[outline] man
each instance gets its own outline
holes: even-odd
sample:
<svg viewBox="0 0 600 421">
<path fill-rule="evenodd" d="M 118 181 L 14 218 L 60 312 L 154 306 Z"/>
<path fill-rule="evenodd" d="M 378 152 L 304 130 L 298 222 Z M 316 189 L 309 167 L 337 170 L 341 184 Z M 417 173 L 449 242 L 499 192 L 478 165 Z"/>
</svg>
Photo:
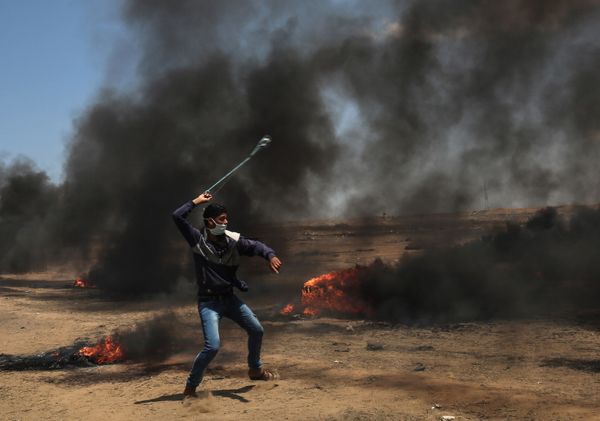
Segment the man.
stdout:
<svg viewBox="0 0 600 421">
<path fill-rule="evenodd" d="M 178 228 L 192 249 L 198 286 L 198 306 L 204 338 L 204 348 L 196 357 L 189 375 L 184 392 L 184 396 L 195 396 L 196 389 L 202 380 L 205 369 L 216 355 L 220 347 L 219 330 L 219 320 L 223 317 L 230 318 L 248 333 L 248 374 L 251 380 L 272 380 L 277 377 L 277 373 L 263 368 L 260 355 L 263 333 L 263 329 L 260 323 L 249 307 L 233 293 L 234 286 L 244 292 L 248 290 L 247 284 L 236 276 L 240 255 L 252 256 L 257 255 L 267 260 L 272 271 L 278 274 L 282 263 L 273 250 L 261 242 L 245 238 L 239 234 L 227 230 L 228 217 L 226 207 L 218 204 L 209 204 L 203 211 L 204 227 L 200 230 L 191 225 L 186 216 L 197 206 L 209 202 L 213 197 L 208 193 L 204 193 L 184 204 L 173 213 L 173 218 Z"/>
</svg>

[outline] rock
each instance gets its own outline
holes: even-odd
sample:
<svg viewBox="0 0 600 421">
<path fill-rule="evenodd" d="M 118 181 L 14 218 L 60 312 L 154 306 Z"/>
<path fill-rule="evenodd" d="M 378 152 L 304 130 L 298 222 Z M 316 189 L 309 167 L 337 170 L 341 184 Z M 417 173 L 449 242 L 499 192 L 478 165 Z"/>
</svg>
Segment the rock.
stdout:
<svg viewBox="0 0 600 421">
<path fill-rule="evenodd" d="M 384 345 L 379 343 L 373 343 L 367 342 L 366 349 L 370 351 L 377 351 L 382 350 L 384 349 Z"/>
<path fill-rule="evenodd" d="M 443 415 L 445 416 L 441 416 L 440 419 L 442 421 L 450 421 L 455 420 L 455 416 L 447 415 Z"/>
<path fill-rule="evenodd" d="M 418 362 L 413 370 L 414 371 L 425 371 L 426 368 L 424 364 Z"/>
<path fill-rule="evenodd" d="M 348 347 L 343 347 L 341 348 L 337 348 L 333 350 L 336 352 L 349 352 L 350 350 L 350 348 Z"/>
<path fill-rule="evenodd" d="M 351 324 L 347 324 L 349 325 L 346 325 L 345 330 L 348 332 L 354 332 L 354 328 Z"/>
</svg>

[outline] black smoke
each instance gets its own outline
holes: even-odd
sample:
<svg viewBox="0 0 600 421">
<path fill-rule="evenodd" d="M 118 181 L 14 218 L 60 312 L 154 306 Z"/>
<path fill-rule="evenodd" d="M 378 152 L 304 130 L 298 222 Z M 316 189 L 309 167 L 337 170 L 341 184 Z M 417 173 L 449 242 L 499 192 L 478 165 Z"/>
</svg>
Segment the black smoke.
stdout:
<svg viewBox="0 0 600 421">
<path fill-rule="evenodd" d="M 115 330 L 111 335 L 99 339 L 95 342 L 79 340 L 70 345 L 33 355 L 20 355 L 0 354 L 0 371 L 43 370 L 51 370 L 80 367 L 86 367 L 108 363 L 132 362 L 150 364 L 161 362 L 181 349 L 185 343 L 177 329 L 181 323 L 173 313 L 167 312 L 138 323 L 133 327 Z M 111 362 L 102 361 L 108 356 L 103 354 L 97 355 L 82 355 L 81 350 L 85 347 L 105 346 L 107 340 L 111 342 L 110 351 L 115 352 L 118 345 L 121 352 L 117 358 Z"/>
<path fill-rule="evenodd" d="M 388 265 L 378 260 L 359 272 L 360 298 L 374 310 L 373 317 L 387 321 L 407 323 L 439 323 L 496 318 L 555 316 L 565 316 L 597 307 L 597 299 L 600 294 L 600 262 L 597 257 L 597 251 L 600 246 L 600 209 L 581 208 L 569 218 L 559 216 L 554 208 L 546 208 L 539 211 L 522 226 L 508 222 L 505 228 L 476 240 L 459 246 L 444 247 L 424 252 L 422 256 L 404 258 L 397 265 Z"/>
<path fill-rule="evenodd" d="M 7 227 L 0 243 L 2 270 L 27 270 L 68 255 L 94 262 L 88 277 L 102 288 L 129 293 L 171 290 L 185 269 L 174 245 L 180 239 L 170 220 L 171 210 L 198 194 L 245 156 L 263 134 L 273 135 L 274 143 L 246 166 L 217 198 L 229 205 L 233 229 L 246 229 L 258 221 L 366 214 L 449 211 L 482 207 L 482 186 L 486 184 L 491 206 L 529 206 L 571 202 L 597 202 L 596 163 L 599 152 L 600 83 L 595 71 L 600 63 L 599 5 L 596 1 L 539 0 L 483 1 L 391 1 L 367 2 L 225 1 L 219 2 L 127 0 L 123 4 L 123 18 L 137 52 L 133 57 L 136 83 L 126 88 L 106 87 L 76 122 L 66 157 L 63 184 L 54 187 L 31 167 L 29 175 L 49 204 L 17 211 L 18 224 L 6 201 L 26 203 L 26 195 L 0 196 L 0 226 Z M 16 180 L 10 171 L 0 181 L 2 189 Z"/>
<path fill-rule="evenodd" d="M 177 327 L 182 325 L 176 315 L 170 312 L 159 314 L 150 319 L 136 324 L 133 328 L 121 329 L 116 331 L 113 335 L 116 341 L 123 346 L 125 357 L 128 361 L 151 362 L 159 362 L 164 360 L 182 348 L 185 344 L 183 337 Z"/>
<path fill-rule="evenodd" d="M 57 205 L 58 195 L 58 188 L 50 182 L 46 174 L 36 169 L 34 163 L 27 159 L 21 158 L 8 165 L 0 163 L 0 267 L 3 272 L 20 272 L 25 271 L 32 267 L 43 267 L 50 263 L 51 257 L 57 257 L 56 250 L 51 249 L 52 239 L 51 234 L 52 228 L 49 218 Z"/>
</svg>

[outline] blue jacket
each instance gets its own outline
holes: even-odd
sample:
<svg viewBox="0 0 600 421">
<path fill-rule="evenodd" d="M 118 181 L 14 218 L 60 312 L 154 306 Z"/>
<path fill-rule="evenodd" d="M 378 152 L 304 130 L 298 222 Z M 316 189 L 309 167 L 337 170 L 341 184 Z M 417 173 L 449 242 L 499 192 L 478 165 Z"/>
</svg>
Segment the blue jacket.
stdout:
<svg viewBox="0 0 600 421">
<path fill-rule="evenodd" d="M 189 213 L 197 206 L 190 200 L 174 211 L 172 215 L 176 225 L 192 249 L 199 295 L 227 294 L 232 292 L 232 286 L 244 291 L 249 290 L 246 282 L 238 278 L 236 274 L 239 264 L 239 255 L 252 256 L 257 255 L 269 260 L 276 254 L 273 250 L 261 242 L 243 237 L 238 233 L 227 231 L 225 233 L 226 244 L 222 246 L 210 242 L 207 238 L 206 228 L 198 229 L 191 225 L 187 218 Z"/>
</svg>

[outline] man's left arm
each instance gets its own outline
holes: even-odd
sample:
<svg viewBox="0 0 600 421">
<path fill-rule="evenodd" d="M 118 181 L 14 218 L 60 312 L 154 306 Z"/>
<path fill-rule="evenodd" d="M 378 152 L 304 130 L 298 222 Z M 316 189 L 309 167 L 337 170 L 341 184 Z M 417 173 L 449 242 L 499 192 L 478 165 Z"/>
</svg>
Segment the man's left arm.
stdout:
<svg viewBox="0 0 600 421">
<path fill-rule="evenodd" d="M 261 242 L 256 240 L 252 240 L 241 236 L 240 237 L 237 243 L 238 251 L 240 255 L 251 256 L 258 256 L 262 257 L 268 261 L 270 268 L 273 272 L 278 273 L 282 265 L 281 260 L 276 255 L 273 249 Z"/>
</svg>

